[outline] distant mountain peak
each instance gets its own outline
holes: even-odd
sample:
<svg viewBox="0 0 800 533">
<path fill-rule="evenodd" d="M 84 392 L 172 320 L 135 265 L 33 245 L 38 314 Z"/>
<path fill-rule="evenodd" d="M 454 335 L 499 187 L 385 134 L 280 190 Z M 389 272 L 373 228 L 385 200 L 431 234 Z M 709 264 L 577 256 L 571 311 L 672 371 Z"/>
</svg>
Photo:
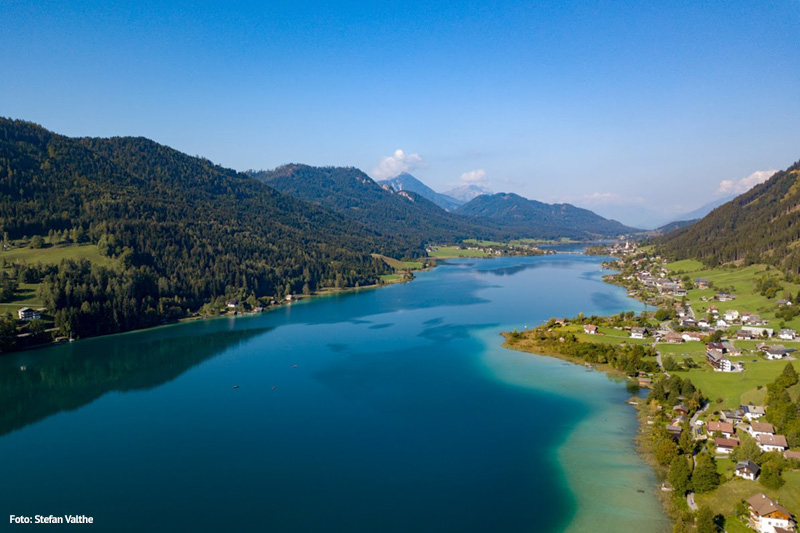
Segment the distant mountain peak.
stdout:
<svg viewBox="0 0 800 533">
<path fill-rule="evenodd" d="M 470 201 L 479 196 L 484 195 L 489 195 L 493 194 L 493 191 L 487 187 L 475 184 L 465 184 L 444 193 L 446 195 L 452 197 L 465 203 Z"/>
<path fill-rule="evenodd" d="M 452 211 L 464 203 L 444 194 L 438 193 L 407 172 L 404 172 L 391 179 L 378 182 L 381 186 L 390 188 L 394 192 L 406 191 L 415 193 L 432 202 L 438 206 L 448 211 Z"/>
</svg>

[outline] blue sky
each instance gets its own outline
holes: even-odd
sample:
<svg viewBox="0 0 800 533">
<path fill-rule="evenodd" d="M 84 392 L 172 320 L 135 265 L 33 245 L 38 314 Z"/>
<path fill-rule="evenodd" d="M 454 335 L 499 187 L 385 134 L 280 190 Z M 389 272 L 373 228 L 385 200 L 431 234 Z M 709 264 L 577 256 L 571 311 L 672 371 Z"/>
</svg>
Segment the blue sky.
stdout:
<svg viewBox="0 0 800 533">
<path fill-rule="evenodd" d="M 0 115 L 30 120 L 70 136 L 141 135 L 232 168 L 271 168 L 287 162 L 358 167 L 379 179 L 395 170 L 407 170 L 439 191 L 469 180 L 543 201 L 568 201 L 633 224 L 653 223 L 741 189 L 800 159 L 800 0 L 701 2 L 692 1 L 386 2 L 205 2 L 4 0 L 0 18 Z"/>
</svg>

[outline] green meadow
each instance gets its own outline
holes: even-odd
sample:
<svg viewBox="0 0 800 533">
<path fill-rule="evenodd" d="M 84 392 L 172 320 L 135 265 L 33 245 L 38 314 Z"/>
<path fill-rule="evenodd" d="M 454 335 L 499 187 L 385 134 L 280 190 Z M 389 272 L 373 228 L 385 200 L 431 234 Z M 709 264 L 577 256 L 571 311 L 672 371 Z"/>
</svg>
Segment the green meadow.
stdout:
<svg viewBox="0 0 800 533">
<path fill-rule="evenodd" d="M 66 259 L 76 260 L 81 259 L 86 259 L 96 265 L 110 266 L 113 262 L 110 258 L 101 255 L 97 246 L 90 244 L 65 244 L 61 245 L 47 245 L 42 248 L 35 249 L 21 246 L 7 250 L 0 251 L 0 261 L 2 261 L 2 269 L 8 271 L 14 263 L 36 264 L 57 264 Z M 15 314 L 21 307 L 31 307 L 35 308 L 43 306 L 43 302 L 36 296 L 38 284 L 20 283 L 17 290 L 14 300 L 8 302 L 0 303 L 0 313 L 10 313 Z"/>
<path fill-rule="evenodd" d="M 479 249 L 468 250 L 466 249 L 461 249 L 456 246 L 439 246 L 436 250 L 429 253 L 431 257 L 439 259 L 456 258 L 472 258 L 489 257 L 493 255 L 487 251 Z"/>
</svg>

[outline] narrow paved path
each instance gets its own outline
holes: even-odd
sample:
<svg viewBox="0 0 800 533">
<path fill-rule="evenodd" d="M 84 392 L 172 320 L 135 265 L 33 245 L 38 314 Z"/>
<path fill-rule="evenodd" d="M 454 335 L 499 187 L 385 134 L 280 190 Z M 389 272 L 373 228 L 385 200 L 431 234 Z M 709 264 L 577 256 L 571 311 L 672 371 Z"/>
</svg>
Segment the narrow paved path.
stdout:
<svg viewBox="0 0 800 533">
<path fill-rule="evenodd" d="M 696 504 L 694 500 L 694 494 L 693 492 L 689 492 L 686 497 L 688 506 L 689 506 L 690 510 L 694 511 L 698 511 L 698 507 Z"/>
</svg>

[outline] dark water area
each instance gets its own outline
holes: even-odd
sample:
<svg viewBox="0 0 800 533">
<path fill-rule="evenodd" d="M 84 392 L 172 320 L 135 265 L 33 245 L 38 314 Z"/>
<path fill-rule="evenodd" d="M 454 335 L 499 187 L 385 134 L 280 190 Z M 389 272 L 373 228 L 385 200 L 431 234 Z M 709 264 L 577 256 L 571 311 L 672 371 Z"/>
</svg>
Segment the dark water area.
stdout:
<svg viewBox="0 0 800 533">
<path fill-rule="evenodd" d="M 553 316 L 615 313 L 643 308 L 619 288 L 602 283 L 598 258 L 571 255 L 450 261 L 406 284 L 315 299 L 256 316 L 208 320 L 83 341 L 0 357 L 0 513 L 28 516 L 82 514 L 94 517 L 93 531 L 184 531 L 256 530 L 300 532 L 321 531 L 560 531 L 579 528 L 592 516 L 596 531 L 661 531 L 665 521 L 652 494 L 652 472 L 632 454 L 633 411 L 625 403 L 625 385 L 558 360 L 503 350 L 498 332 L 538 324 Z M 608 487 L 609 512 L 592 506 L 593 480 Z"/>
</svg>

